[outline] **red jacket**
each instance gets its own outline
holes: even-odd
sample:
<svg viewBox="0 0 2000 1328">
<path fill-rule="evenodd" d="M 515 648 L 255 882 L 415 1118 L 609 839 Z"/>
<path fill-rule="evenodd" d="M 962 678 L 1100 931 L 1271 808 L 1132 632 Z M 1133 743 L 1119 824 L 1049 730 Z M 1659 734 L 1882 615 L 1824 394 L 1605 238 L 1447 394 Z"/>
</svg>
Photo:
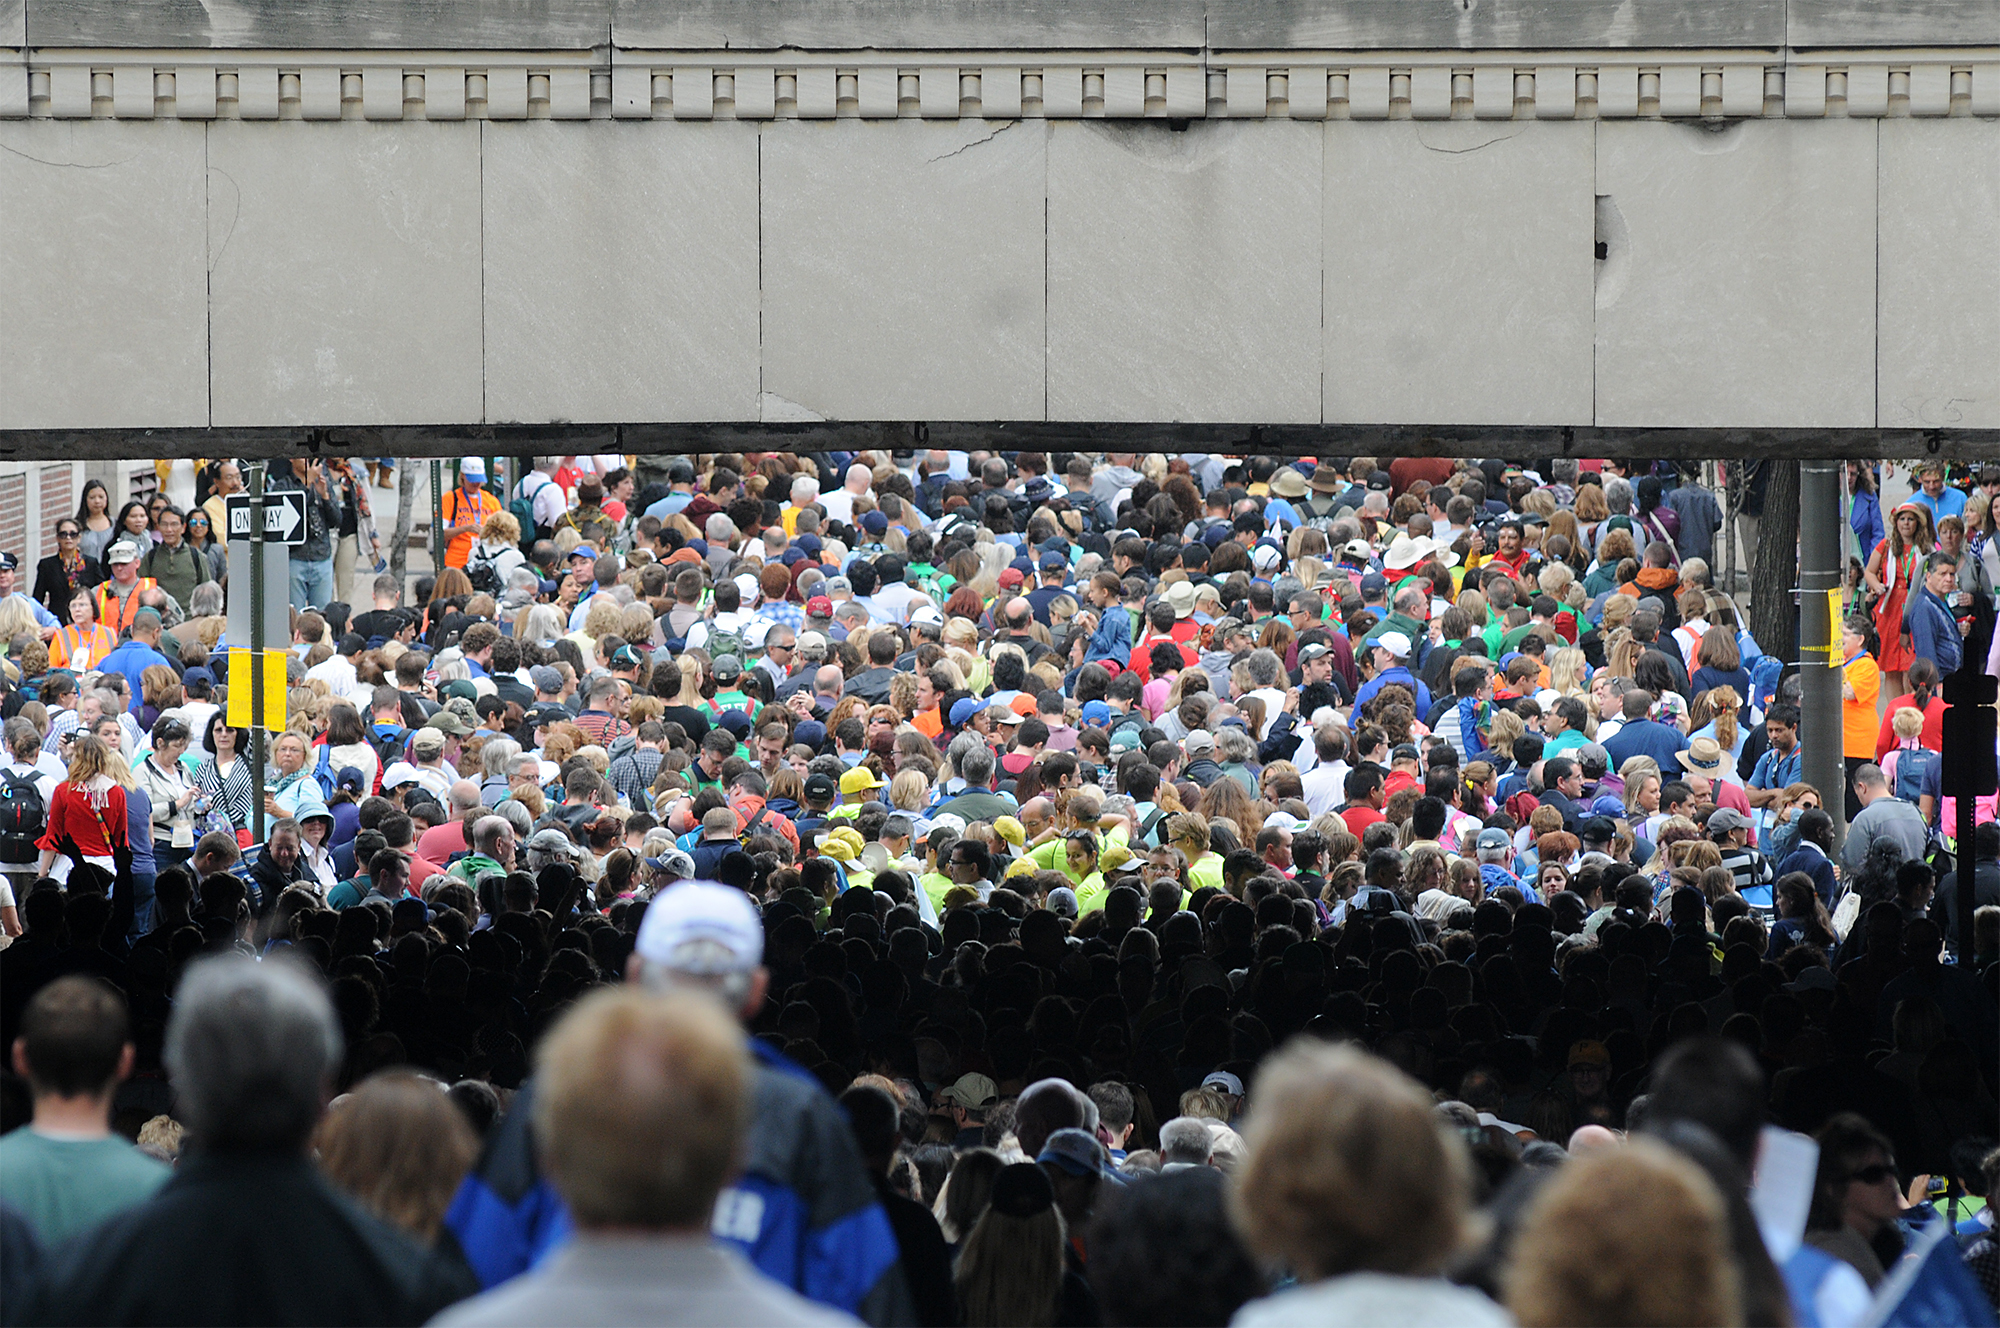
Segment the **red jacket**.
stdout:
<svg viewBox="0 0 2000 1328">
<path fill-rule="evenodd" d="M 38 848 L 62 852 L 65 840 L 72 841 L 85 856 L 112 857 L 115 848 L 126 844 L 127 815 L 125 790 L 113 781 L 107 788 L 92 793 L 65 780 L 57 786 L 48 810 L 46 830 L 38 841 Z"/>
</svg>

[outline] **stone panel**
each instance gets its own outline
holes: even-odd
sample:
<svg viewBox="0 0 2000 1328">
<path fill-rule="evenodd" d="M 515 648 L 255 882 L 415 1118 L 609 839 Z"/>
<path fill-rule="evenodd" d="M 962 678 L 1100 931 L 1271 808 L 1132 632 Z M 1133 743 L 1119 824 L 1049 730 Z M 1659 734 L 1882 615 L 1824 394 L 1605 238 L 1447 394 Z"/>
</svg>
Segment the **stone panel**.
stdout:
<svg viewBox="0 0 2000 1328">
<path fill-rule="evenodd" d="M 753 126 L 722 123 L 673 126 L 535 123 L 487 126 L 483 140 L 486 414 L 497 422 L 639 422 L 755 418 L 758 389 L 757 139 Z"/>
<path fill-rule="evenodd" d="M 0 428 L 197 427 L 208 424 L 208 392 L 202 125 L 38 120 L 0 123 Z"/>
<path fill-rule="evenodd" d="M 1735 122 L 1724 129 L 1657 123 L 1599 124 L 1597 191 L 1607 258 L 1597 264 L 1596 423 L 1607 426 L 1866 427 L 1875 423 L 1875 293 L 1876 125 L 1858 120 Z"/>
<path fill-rule="evenodd" d="M 2000 427 L 2000 181 L 1993 124 L 1974 120 L 1924 121 L 1893 119 L 1880 124 L 1879 369 L 1879 423 L 1884 427 Z"/>
<path fill-rule="evenodd" d="M 896 419 L 1041 419 L 1044 411 L 1045 267 L 1044 207 L 1049 128 L 1041 121 L 968 122 L 788 123 L 763 130 L 763 389 L 789 418 Z"/>
<path fill-rule="evenodd" d="M 1052 420 L 1252 422 L 1317 422 L 1321 412 L 1321 124 L 1265 121 L 1253 123 L 1196 122 L 1179 133 L 1160 123 L 1052 124 L 1049 169 L 1049 416 Z"/>
<path fill-rule="evenodd" d="M 1325 410 L 1328 421 L 1363 423 L 1589 424 L 1592 410 L 1593 130 L 1589 124 L 1522 121 L 1501 125 L 1471 123 L 1369 125 L 1335 121 L 1327 126 L 1325 169 Z"/>
<path fill-rule="evenodd" d="M 214 422 L 218 425 L 462 423 L 482 419 L 479 128 L 469 123 L 339 124 L 215 124 L 210 139 L 210 244 Z"/>
</svg>

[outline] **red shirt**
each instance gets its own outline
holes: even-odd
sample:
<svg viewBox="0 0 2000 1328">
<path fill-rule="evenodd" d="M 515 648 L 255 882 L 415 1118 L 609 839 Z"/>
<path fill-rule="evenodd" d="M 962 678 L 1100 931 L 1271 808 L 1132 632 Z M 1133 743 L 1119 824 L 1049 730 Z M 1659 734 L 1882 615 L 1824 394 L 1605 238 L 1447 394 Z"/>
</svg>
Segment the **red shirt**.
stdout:
<svg viewBox="0 0 2000 1328">
<path fill-rule="evenodd" d="M 1383 812 L 1363 804 L 1346 807 L 1338 813 L 1347 826 L 1348 830 L 1358 838 L 1362 836 L 1368 826 L 1385 820 Z"/>
<path fill-rule="evenodd" d="M 1892 724 L 1893 717 L 1899 709 L 1914 708 L 1914 697 L 1906 693 L 1891 701 L 1881 719 L 1876 744 L 1875 760 L 1878 764 L 1897 743 Z M 1934 693 L 1924 711 L 1925 721 L 1918 740 L 1922 747 L 1942 753 L 1942 720 L 1946 707 L 1941 697 Z"/>
</svg>

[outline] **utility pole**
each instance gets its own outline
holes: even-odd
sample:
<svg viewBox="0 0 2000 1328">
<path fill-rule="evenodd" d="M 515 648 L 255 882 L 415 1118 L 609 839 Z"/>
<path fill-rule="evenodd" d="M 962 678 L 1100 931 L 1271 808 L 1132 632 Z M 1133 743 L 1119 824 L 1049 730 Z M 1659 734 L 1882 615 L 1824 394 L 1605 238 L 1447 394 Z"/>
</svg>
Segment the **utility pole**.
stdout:
<svg viewBox="0 0 2000 1328">
<path fill-rule="evenodd" d="M 1842 467 L 1839 461 L 1807 461 L 1799 463 L 1800 593 L 1798 631 L 1803 750 L 1801 779 L 1819 789 L 1823 807 L 1833 819 L 1837 851 L 1845 833 L 1845 776 L 1841 690 L 1843 658 L 1840 644 L 1842 571 L 1840 482 Z M 1773 533 L 1767 526 L 1759 541 L 1766 546 Z"/>
</svg>

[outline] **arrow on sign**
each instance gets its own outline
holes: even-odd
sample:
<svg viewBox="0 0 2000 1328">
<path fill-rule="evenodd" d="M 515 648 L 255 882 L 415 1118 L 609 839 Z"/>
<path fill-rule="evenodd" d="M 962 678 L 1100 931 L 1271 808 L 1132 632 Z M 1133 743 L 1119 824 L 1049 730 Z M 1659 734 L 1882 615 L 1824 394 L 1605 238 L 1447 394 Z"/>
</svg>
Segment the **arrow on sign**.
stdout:
<svg viewBox="0 0 2000 1328">
<path fill-rule="evenodd" d="M 299 509 L 288 502 L 279 502 L 275 506 L 267 504 L 265 511 L 267 536 L 276 533 L 285 543 L 291 543 L 294 533 L 301 526 L 303 519 Z"/>
</svg>

